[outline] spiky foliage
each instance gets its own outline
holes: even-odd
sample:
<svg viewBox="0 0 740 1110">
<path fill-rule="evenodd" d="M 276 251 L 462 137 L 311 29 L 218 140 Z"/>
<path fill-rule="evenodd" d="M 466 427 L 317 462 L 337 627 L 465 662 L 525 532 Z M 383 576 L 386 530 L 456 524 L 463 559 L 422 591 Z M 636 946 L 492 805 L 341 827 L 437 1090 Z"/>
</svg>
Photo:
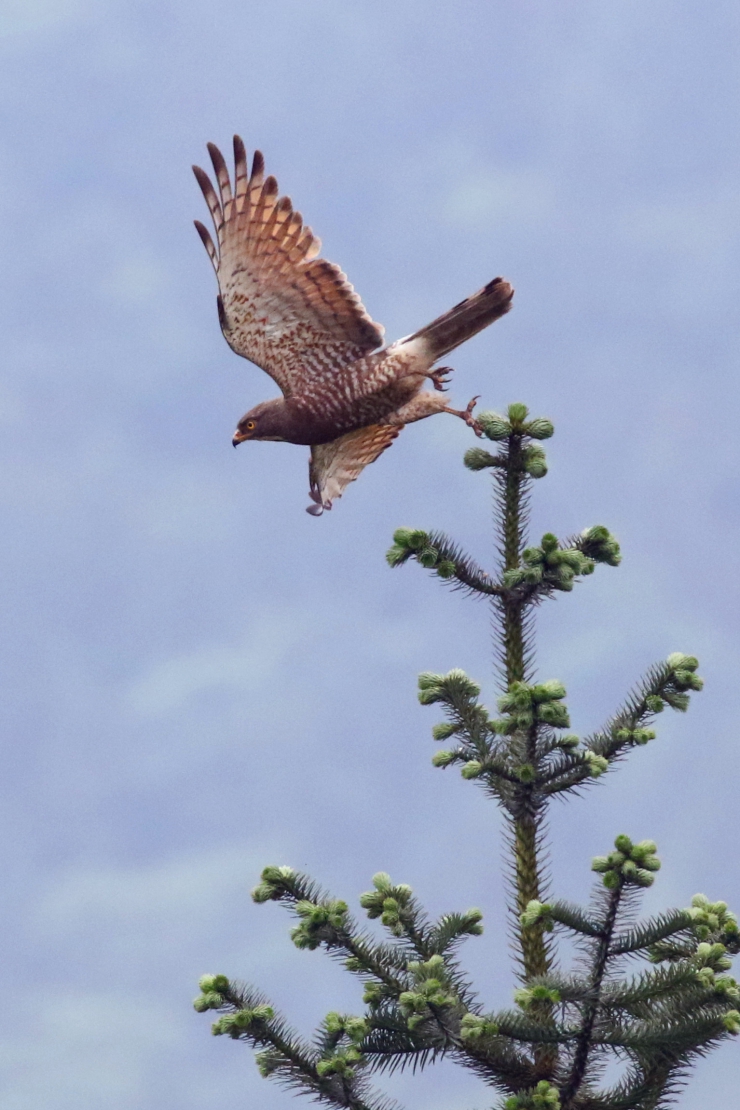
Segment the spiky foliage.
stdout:
<svg viewBox="0 0 740 1110">
<path fill-rule="evenodd" d="M 494 454 L 477 446 L 464 456 L 467 468 L 493 474 L 500 556 L 498 569 L 487 572 L 440 532 L 398 528 L 387 558 L 392 567 L 414 560 L 454 586 L 490 602 L 499 636 L 499 668 L 503 688 L 494 714 L 480 702 L 480 686 L 460 670 L 419 676 L 419 701 L 441 707 L 445 719 L 432 729 L 435 740 L 453 743 L 432 757 L 436 768 L 458 766 L 463 778 L 482 787 L 501 807 L 508 823 L 519 983 L 511 1009 L 489 1014 L 477 1000 L 455 957 L 461 940 L 482 933 L 480 910 L 472 909 L 431 922 L 408 887 L 379 872 L 359 904 L 385 935 L 358 926 L 347 906 L 289 867 L 267 867 L 252 895 L 257 902 L 283 902 L 296 919 L 290 937 L 299 949 L 324 949 L 364 983 L 364 1011 L 358 1015 L 328 1013 L 309 1044 L 291 1031 L 261 995 L 220 975 L 202 977 L 195 1010 L 220 1012 L 212 1031 L 255 1046 L 259 1071 L 323 1102 L 356 1110 L 383 1110 L 391 1105 L 369 1087 L 370 1073 L 426 1065 L 445 1055 L 470 1068 L 499 1093 L 501 1110 L 654 1110 L 667 1104 L 690 1064 L 721 1040 L 740 1033 L 740 987 L 727 972 L 740 946 L 738 922 L 725 903 L 696 894 L 689 907 L 636 921 L 636 901 L 660 868 L 655 842 L 617 836 L 611 851 L 592 860 L 598 886 L 585 909 L 549 897 L 542 868 L 545 811 L 554 794 L 577 794 L 630 752 L 656 738 L 651 722 L 666 707 L 686 711 L 690 693 L 702 689 L 696 658 L 679 652 L 652 667 L 602 729 L 583 739 L 571 733 L 564 686 L 558 680 L 536 681 L 533 672 L 533 613 L 539 602 L 571 589 L 599 565 L 618 566 L 620 546 L 606 528 L 597 525 L 563 541 L 548 533 L 533 547 L 525 541 L 529 488 L 548 471 L 540 441 L 553 435 L 552 423 L 512 404 L 506 417 L 486 412 L 479 417 L 480 431 L 498 446 Z M 564 975 L 555 961 L 558 934 L 567 934 L 581 952 L 574 971 Z M 598 1087 L 608 1057 L 622 1061 L 622 1078 L 608 1089 Z"/>
</svg>

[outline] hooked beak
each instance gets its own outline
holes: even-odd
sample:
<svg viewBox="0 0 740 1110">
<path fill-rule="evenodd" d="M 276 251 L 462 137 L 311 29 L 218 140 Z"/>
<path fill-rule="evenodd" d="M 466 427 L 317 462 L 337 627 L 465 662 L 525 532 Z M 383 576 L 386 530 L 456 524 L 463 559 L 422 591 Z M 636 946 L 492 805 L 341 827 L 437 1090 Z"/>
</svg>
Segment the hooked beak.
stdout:
<svg viewBox="0 0 740 1110">
<path fill-rule="evenodd" d="M 237 430 L 234 435 L 232 439 L 232 444 L 235 449 L 238 445 L 238 444 L 244 441 L 250 437 L 241 433 Z"/>
</svg>

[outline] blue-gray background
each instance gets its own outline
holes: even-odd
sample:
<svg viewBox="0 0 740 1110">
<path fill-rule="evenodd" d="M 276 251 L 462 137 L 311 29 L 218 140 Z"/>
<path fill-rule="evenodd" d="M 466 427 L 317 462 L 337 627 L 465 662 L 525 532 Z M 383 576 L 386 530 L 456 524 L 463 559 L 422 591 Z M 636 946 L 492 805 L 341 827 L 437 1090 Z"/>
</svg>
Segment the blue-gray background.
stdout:
<svg viewBox="0 0 740 1110">
<path fill-rule="evenodd" d="M 222 1103 L 285 1108 L 293 1096 L 259 1079 L 247 1049 L 208 1035 L 208 1019 L 189 1009 L 199 973 L 219 970 L 257 980 L 305 1032 L 330 1008 L 358 1009 L 358 985 L 321 955 L 293 950 L 280 908 L 252 906 L 247 893 L 265 862 L 291 862 L 353 900 L 381 867 L 414 886 L 433 912 L 479 904 L 489 927 L 465 954 L 490 1005 L 508 1003 L 498 816 L 476 789 L 431 768 L 433 713 L 415 702 L 416 673 L 464 666 L 494 698 L 488 614 L 411 567 L 391 573 L 382 557 L 398 524 L 447 528 L 484 561 L 493 551 L 487 480 L 460 465 L 471 436 L 460 422 L 442 416 L 412 427 L 324 519 L 306 516 L 306 450 L 277 444 L 229 446 L 236 417 L 275 390 L 267 377 L 229 352 L 216 324 L 214 277 L 190 221 L 205 209 L 189 168 L 212 139 L 227 147 L 234 130 L 265 151 L 270 167 L 393 338 L 406 334 L 501 272 L 518 287 L 515 312 L 455 354 L 454 398 L 500 408 L 517 399 L 556 421 L 548 478 L 535 487 L 534 530 L 564 534 L 604 521 L 622 540 L 625 559 L 540 611 L 540 674 L 566 682 L 575 729 L 595 728 L 649 662 L 677 649 L 698 653 L 707 685 L 687 715 L 660 718 L 660 738 L 582 800 L 554 811 L 556 890 L 580 899 L 590 888 L 589 861 L 621 831 L 656 838 L 665 865 L 648 905 L 684 905 L 696 890 L 737 903 L 738 527 L 738 56 L 740 12 L 733 3 L 619 0 L 611 3 L 383 0 L 5 0 L 0 11 L 2 374 L 0 389 L 2 685 L 2 1101 L 7 1110 L 188 1110 Z M 408 1107 L 453 1110 L 492 1104 L 479 1081 L 446 1066 L 386 1084 Z M 704 1061 L 680 1105 L 689 1110 L 719 1103 L 739 1068 L 734 1044 Z"/>
</svg>

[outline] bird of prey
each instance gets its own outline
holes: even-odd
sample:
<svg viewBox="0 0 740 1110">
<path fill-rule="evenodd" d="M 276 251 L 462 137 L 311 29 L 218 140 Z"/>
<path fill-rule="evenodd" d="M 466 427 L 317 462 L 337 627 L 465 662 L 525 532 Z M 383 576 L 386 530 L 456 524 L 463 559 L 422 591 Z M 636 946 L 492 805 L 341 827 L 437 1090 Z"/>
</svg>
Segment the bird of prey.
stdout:
<svg viewBox="0 0 740 1110">
<path fill-rule="evenodd" d="M 234 136 L 235 174 L 233 188 L 223 155 L 215 145 L 208 144 L 219 193 L 201 167 L 192 167 L 213 218 L 217 247 L 201 222 L 194 222 L 216 272 L 219 289 L 217 301 L 221 330 L 232 349 L 267 372 L 279 386 L 283 396 L 257 404 L 240 419 L 232 441 L 235 446 L 247 440 L 267 440 L 309 445 L 310 514 L 319 515 L 389 446 L 406 424 L 442 411 L 455 414 L 479 432 L 472 414 L 476 398 L 463 411 L 450 408 L 442 397 L 450 370 L 446 367 L 432 369 L 439 359 L 510 310 L 514 289 L 500 276 L 415 333 L 383 348 L 383 327 L 372 320 L 342 270 L 319 256 L 320 243 L 286 196 L 279 198 L 276 178 L 264 175 L 264 156 L 257 150 L 249 173 L 244 143 Z M 422 390 L 426 378 L 434 384 L 434 391 Z"/>
</svg>

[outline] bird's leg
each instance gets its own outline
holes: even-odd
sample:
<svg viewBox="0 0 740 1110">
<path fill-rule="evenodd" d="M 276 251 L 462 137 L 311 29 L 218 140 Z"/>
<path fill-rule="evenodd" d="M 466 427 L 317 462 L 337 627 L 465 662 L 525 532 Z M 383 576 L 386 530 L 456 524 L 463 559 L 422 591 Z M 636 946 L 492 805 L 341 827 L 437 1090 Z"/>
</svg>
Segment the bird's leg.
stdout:
<svg viewBox="0 0 740 1110">
<path fill-rule="evenodd" d="M 314 503 L 314 504 L 307 507 L 306 511 L 310 514 L 316 516 L 320 516 L 325 510 L 329 511 L 332 507 L 332 503 L 330 500 L 326 501 L 322 501 L 318 488 L 312 485 L 309 491 L 309 495 Z"/>
<path fill-rule="evenodd" d="M 435 390 L 442 392 L 446 392 L 446 386 L 450 379 L 450 375 L 455 371 L 450 367 L 440 367 L 432 371 L 427 375 L 433 383 Z"/>
<path fill-rule="evenodd" d="M 465 422 L 475 433 L 478 437 L 482 437 L 483 433 L 480 426 L 473 416 L 473 410 L 479 397 L 477 396 L 470 401 L 465 410 L 457 410 L 447 407 L 442 410 L 457 416 L 465 421 Z"/>
</svg>

